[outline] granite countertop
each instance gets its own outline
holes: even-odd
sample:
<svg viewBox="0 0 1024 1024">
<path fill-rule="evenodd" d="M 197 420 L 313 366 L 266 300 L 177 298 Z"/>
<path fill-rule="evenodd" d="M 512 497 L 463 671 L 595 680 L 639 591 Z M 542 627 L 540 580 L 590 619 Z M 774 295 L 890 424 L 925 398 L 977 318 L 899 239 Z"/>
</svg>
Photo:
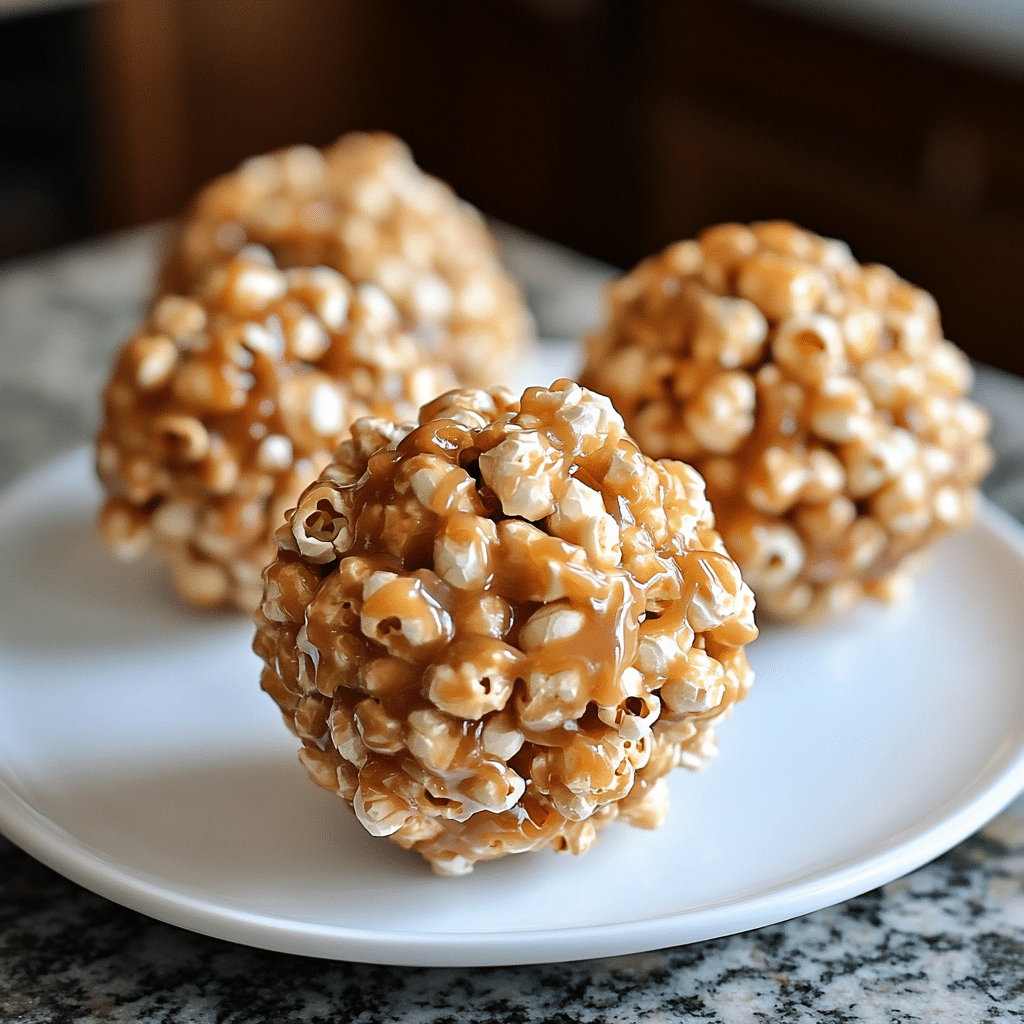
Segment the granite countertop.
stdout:
<svg viewBox="0 0 1024 1024">
<path fill-rule="evenodd" d="M 835 1021 L 1008 1021 L 1024 1019 L 1024 797 L 981 831 L 930 864 L 882 888 L 793 921 L 703 943 L 615 958 L 523 967 L 444 969 L 370 966 L 267 952 L 193 934 L 124 908 L 67 881 L 0 837 L 0 1021 L 41 1022 L 116 1021 L 203 1022 L 323 1021 L 518 1022 Z M 97 396 L 116 346 L 136 322 L 163 230 L 156 226 L 0 268 L 0 485 L 87 439 L 97 424 Z M 575 336 L 597 318 L 599 289 L 609 269 L 513 231 L 499 232 L 508 263 L 523 282 L 544 334 Z M 1024 520 L 1024 381 L 979 366 L 976 396 L 993 413 L 997 465 L 985 486 L 990 498 Z"/>
</svg>

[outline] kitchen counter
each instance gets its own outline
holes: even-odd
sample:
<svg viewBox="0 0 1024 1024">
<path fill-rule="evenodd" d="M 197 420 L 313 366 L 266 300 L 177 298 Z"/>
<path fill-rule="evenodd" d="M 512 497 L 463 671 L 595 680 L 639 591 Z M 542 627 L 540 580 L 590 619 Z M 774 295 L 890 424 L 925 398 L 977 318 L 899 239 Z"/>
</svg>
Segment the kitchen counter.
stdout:
<svg viewBox="0 0 1024 1024">
<path fill-rule="evenodd" d="M 132 1021 L 159 1022 L 414 1021 L 418 1022 L 709 1021 L 1012 1021 L 1024 1018 L 1024 799 L 1019 799 L 986 828 L 925 867 L 872 892 L 795 920 L 714 941 L 609 959 L 505 968 L 402 968 L 331 962 L 258 950 L 187 932 L 113 903 L 63 879 L 0 837 L 0 1020 L 24 1022 Z M 159 227 L 109 238 L 0 268 L 0 485 L 89 438 L 97 423 L 98 395 L 114 350 L 137 320 L 162 234 Z M 500 231 L 507 261 L 524 283 L 542 331 L 549 336 L 574 336 L 595 321 L 607 268 L 515 232 Z M 980 366 L 975 396 L 993 413 L 997 465 L 985 486 L 990 498 L 1024 520 L 1024 382 Z"/>
</svg>

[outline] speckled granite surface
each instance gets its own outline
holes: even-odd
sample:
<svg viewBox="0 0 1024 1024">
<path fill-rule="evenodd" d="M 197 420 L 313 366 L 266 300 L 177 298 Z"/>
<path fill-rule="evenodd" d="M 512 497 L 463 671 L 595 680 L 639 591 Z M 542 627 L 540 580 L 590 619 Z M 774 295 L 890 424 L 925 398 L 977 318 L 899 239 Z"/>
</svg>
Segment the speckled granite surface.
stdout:
<svg viewBox="0 0 1024 1024">
<path fill-rule="evenodd" d="M 513 968 L 413 969 L 335 963 L 261 951 L 189 933 L 127 910 L 64 880 L 0 837 L 0 1021 L 37 1022 L 133 1021 L 154 1022 L 548 1022 L 890 1022 L 903 1021 L 995 1022 L 1024 1020 L 1024 799 L 1020 799 L 984 830 L 929 865 L 879 890 L 794 921 L 715 941 L 612 959 Z M 135 320 L 161 233 L 156 229 L 103 240 L 67 252 L 0 268 L 0 485 L 88 437 L 96 422 L 96 395 L 107 372 L 111 352 Z M 542 327 L 553 336 L 572 333 L 596 315 L 596 289 L 605 273 L 601 268 L 513 234 L 504 236 L 510 263 L 525 281 Z M 1024 382 L 981 367 L 976 395 L 995 414 L 993 441 L 1000 460 L 986 487 L 991 497 L 1024 520 Z"/>
</svg>

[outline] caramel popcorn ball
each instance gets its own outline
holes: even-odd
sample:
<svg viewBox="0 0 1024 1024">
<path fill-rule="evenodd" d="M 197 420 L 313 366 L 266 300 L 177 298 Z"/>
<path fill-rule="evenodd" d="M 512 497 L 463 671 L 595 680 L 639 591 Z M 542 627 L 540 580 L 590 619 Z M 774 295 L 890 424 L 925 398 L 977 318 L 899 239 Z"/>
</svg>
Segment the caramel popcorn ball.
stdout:
<svg viewBox="0 0 1024 1024">
<path fill-rule="evenodd" d="M 282 267 L 331 265 L 354 283 L 374 283 L 393 300 L 411 333 L 425 348 L 451 364 L 459 380 L 477 387 L 500 382 L 526 343 L 533 328 L 516 284 L 501 268 L 492 237 L 479 213 L 439 180 L 420 171 L 402 141 L 386 133 L 352 133 L 323 150 L 301 145 L 249 159 L 234 172 L 215 179 L 199 193 L 184 219 L 162 273 L 162 290 L 186 293 L 201 275 L 251 241 L 268 247 Z"/>
<path fill-rule="evenodd" d="M 686 460 L 704 475 L 719 529 L 764 612 L 783 620 L 813 620 L 848 608 L 865 596 L 891 600 L 934 540 L 971 523 L 977 502 L 975 486 L 990 466 L 987 413 L 964 397 L 973 382 L 967 357 L 943 336 L 934 298 L 881 265 L 858 265 L 845 245 L 783 222 L 719 225 L 644 261 L 608 288 L 608 325 L 590 339 L 582 383 L 609 396 L 645 454 Z"/>
<path fill-rule="evenodd" d="M 261 571 L 274 555 L 273 533 L 302 490 L 318 474 L 356 417 L 372 414 L 402 418 L 454 383 L 448 372 L 426 360 L 418 346 L 398 329 L 399 316 L 391 300 L 374 284 L 352 285 L 336 271 L 326 268 L 279 270 L 268 252 L 252 245 L 208 274 L 191 297 L 165 295 L 157 301 L 143 327 L 122 347 L 104 394 L 104 420 L 96 444 L 97 469 L 108 494 L 100 514 L 101 535 L 118 557 L 133 559 L 152 546 L 166 558 L 174 588 L 199 607 L 228 604 L 253 612 L 262 594 Z"/>
<path fill-rule="evenodd" d="M 661 825 L 667 811 L 666 774 L 679 764 L 697 770 L 716 753 L 714 726 L 747 693 L 752 678 L 743 645 L 755 637 L 752 595 L 720 540 L 699 474 L 684 464 L 643 457 L 607 400 L 565 379 L 515 398 L 507 390 L 450 392 L 421 409 L 418 425 L 362 419 L 278 533 L 279 556 L 267 569 L 254 649 L 266 661 L 262 683 L 302 742 L 300 758 L 315 782 L 345 798 L 366 830 L 422 853 L 438 874 L 466 874 L 476 861 L 547 847 L 582 853 L 615 817 L 647 829 Z"/>
</svg>

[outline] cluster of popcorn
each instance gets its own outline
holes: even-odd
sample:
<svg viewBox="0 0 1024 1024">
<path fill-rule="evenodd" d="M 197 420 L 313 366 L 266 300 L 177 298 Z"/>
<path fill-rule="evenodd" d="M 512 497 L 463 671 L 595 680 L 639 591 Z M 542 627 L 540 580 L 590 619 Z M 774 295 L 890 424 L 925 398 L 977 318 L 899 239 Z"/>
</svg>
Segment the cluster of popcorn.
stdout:
<svg viewBox="0 0 1024 1024">
<path fill-rule="evenodd" d="M 403 142 L 385 133 L 352 133 L 324 150 L 300 145 L 247 160 L 236 171 L 214 180 L 198 194 L 180 229 L 162 274 L 162 291 L 186 294 L 205 272 L 250 242 L 267 246 L 281 267 L 329 265 L 354 283 L 374 283 L 391 298 L 419 343 L 452 366 L 460 381 L 479 387 L 499 382 L 526 345 L 533 328 L 517 286 L 500 266 L 493 238 L 476 210 L 458 198 L 445 183 L 420 171 Z"/>
<path fill-rule="evenodd" d="M 646 260 L 608 289 L 608 326 L 590 339 L 582 383 L 610 397 L 645 454 L 688 460 L 703 474 L 722 534 L 764 612 L 785 620 L 810 620 L 848 608 L 865 596 L 890 599 L 934 540 L 971 523 L 977 501 L 975 486 L 990 466 L 987 413 L 964 397 L 973 382 L 967 358 L 943 336 L 933 297 L 881 265 L 859 265 L 843 243 L 823 238 L 785 222 L 720 225 Z"/>
<path fill-rule="evenodd" d="M 252 612 L 262 595 L 261 572 L 275 552 L 273 534 L 304 488 L 329 461 L 331 453 L 357 416 L 380 415 L 401 419 L 414 415 L 417 406 L 455 383 L 446 370 L 425 359 L 416 343 L 400 330 L 400 317 L 391 300 L 375 285 L 351 285 L 340 273 L 324 267 L 280 270 L 267 250 L 251 245 L 207 274 L 190 297 L 166 295 L 157 300 L 142 328 L 122 347 L 104 394 L 104 419 L 96 444 L 97 469 L 108 495 L 99 516 L 102 537 L 117 555 L 129 560 L 153 547 L 166 559 L 174 587 L 189 601 L 202 607 L 229 604 Z"/>
<path fill-rule="evenodd" d="M 615 817 L 642 827 L 659 826 L 667 810 L 666 774 L 678 765 L 699 769 L 716 751 L 714 727 L 751 686 L 744 645 L 755 637 L 752 595 L 722 543 L 699 474 L 680 462 L 653 461 L 640 453 L 608 400 L 566 380 L 513 397 L 507 390 L 449 392 L 422 408 L 418 422 L 399 426 L 384 419 L 362 419 L 277 534 L 280 552 L 265 572 L 265 596 L 257 618 L 256 651 L 265 661 L 262 683 L 302 742 L 300 758 L 315 782 L 348 800 L 366 831 L 420 852 L 440 874 L 463 874 L 477 861 L 545 847 L 582 852 Z"/>
</svg>

